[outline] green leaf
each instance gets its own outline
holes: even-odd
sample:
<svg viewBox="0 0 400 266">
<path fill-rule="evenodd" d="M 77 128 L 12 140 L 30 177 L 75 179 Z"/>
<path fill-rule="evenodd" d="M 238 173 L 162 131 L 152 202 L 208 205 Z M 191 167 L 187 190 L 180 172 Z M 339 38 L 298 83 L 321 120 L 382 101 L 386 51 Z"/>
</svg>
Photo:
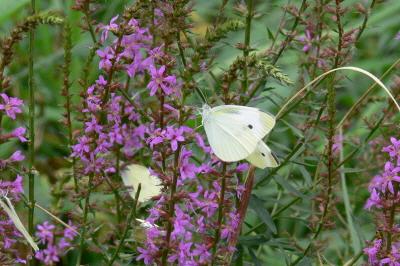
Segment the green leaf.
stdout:
<svg viewBox="0 0 400 266">
<path fill-rule="evenodd" d="M 329 264 L 327 265 L 336 266 L 340 266 L 336 264 L 335 263 L 324 256 L 321 257 Z"/>
<path fill-rule="evenodd" d="M 256 255 L 252 250 L 250 247 L 248 247 L 248 251 L 253 263 L 254 263 L 255 266 L 261 266 L 261 264 Z"/>
<path fill-rule="evenodd" d="M 270 240 L 270 238 L 266 238 L 265 235 L 266 234 L 256 234 L 258 235 L 254 235 L 244 236 L 246 235 L 239 236 L 238 243 L 242 245 L 248 246 L 255 245 L 260 245 L 268 243 Z"/>
<path fill-rule="evenodd" d="M 268 38 L 273 41 L 275 40 L 273 33 L 272 33 L 268 27 L 267 28 L 268 34 Z"/>
<path fill-rule="evenodd" d="M 295 161 L 295 160 L 306 148 L 304 144 L 303 144 L 290 159 L 290 161 Z"/>
<path fill-rule="evenodd" d="M 294 126 L 285 120 L 284 119 L 280 119 L 280 121 L 281 121 L 287 125 L 293 132 L 294 134 L 300 138 L 303 137 L 303 133 L 298 129 Z"/>
<path fill-rule="evenodd" d="M 273 178 L 275 181 L 287 190 L 292 193 L 306 200 L 309 200 L 309 198 L 305 195 L 296 189 L 285 180 L 285 179 L 278 175 L 275 175 Z"/>
<path fill-rule="evenodd" d="M 343 168 L 343 173 L 351 173 L 362 172 L 366 170 L 367 169 L 363 169 L 349 168 Z"/>
<path fill-rule="evenodd" d="M 360 225 L 356 219 L 356 216 L 355 218 L 352 212 L 351 215 L 351 220 L 352 218 L 354 228 L 356 232 L 361 247 L 364 246 L 365 242 L 366 242 L 366 238 L 364 234 L 363 230 Z"/>
<path fill-rule="evenodd" d="M 290 152 L 292 151 L 292 148 L 290 148 L 279 142 L 271 141 L 273 140 L 268 140 L 268 144 L 269 143 L 275 144 L 273 145 L 277 147 L 281 150 L 284 150 Z M 281 132 L 280 130 L 281 128 L 277 129 L 274 129 L 274 133 Z M 284 129 L 288 129 L 286 126 Z M 284 131 L 283 129 L 282 131 Z"/>
<path fill-rule="evenodd" d="M 266 208 L 263 203 L 258 197 L 253 194 L 252 194 L 250 199 L 249 206 L 249 207 L 255 211 L 255 212 L 260 218 L 268 227 L 275 235 L 277 233 L 277 229 L 270 215 L 270 214 Z"/>
<path fill-rule="evenodd" d="M 298 165 L 299 168 L 301 172 L 306 184 L 311 185 L 313 183 L 312 180 L 312 179 L 309 173 L 303 165 Z"/>
</svg>

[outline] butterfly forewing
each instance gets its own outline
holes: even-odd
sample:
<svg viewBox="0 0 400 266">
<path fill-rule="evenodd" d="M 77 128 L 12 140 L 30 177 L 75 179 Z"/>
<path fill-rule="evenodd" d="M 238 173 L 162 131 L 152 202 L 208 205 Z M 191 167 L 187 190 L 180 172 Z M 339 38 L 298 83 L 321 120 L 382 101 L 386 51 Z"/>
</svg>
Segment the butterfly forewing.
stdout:
<svg viewBox="0 0 400 266">
<path fill-rule="evenodd" d="M 222 161 L 231 162 L 240 160 L 245 158 L 255 150 L 258 140 L 254 133 L 248 129 L 247 130 L 245 125 L 239 124 L 233 125 L 233 122 L 223 117 L 218 116 L 214 117 L 211 115 L 209 120 L 203 124 L 208 138 L 209 143 L 214 152 Z"/>
<path fill-rule="evenodd" d="M 223 105 L 211 109 L 210 117 L 214 114 L 222 114 L 244 125 L 250 130 L 260 139 L 269 133 L 275 125 L 275 117 L 271 114 L 261 109 L 250 107 L 245 106 L 229 105 Z"/>
</svg>

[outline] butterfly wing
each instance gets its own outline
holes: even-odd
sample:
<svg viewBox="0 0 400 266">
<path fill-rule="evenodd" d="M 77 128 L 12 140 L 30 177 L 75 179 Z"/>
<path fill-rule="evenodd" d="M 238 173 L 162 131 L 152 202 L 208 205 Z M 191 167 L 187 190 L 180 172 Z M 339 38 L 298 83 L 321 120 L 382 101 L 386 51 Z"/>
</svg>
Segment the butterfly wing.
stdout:
<svg viewBox="0 0 400 266">
<path fill-rule="evenodd" d="M 149 170 L 145 167 L 137 164 L 132 164 L 134 165 L 129 165 L 126 169 L 121 171 L 121 177 L 126 187 L 127 186 L 131 186 L 134 188 L 128 191 L 133 199 L 135 196 L 135 188 L 137 188 L 140 182 L 141 186 L 141 189 L 138 201 L 143 202 L 155 196 L 160 194 L 160 180 L 156 177 L 150 174 Z"/>
<path fill-rule="evenodd" d="M 25 228 L 18 216 L 11 202 L 4 194 L 0 193 L 0 204 L 14 224 L 17 228 L 22 234 L 32 247 L 35 251 L 38 251 L 39 249 L 37 245 L 32 238 Z"/>
<path fill-rule="evenodd" d="M 233 105 L 223 105 L 211 109 L 211 114 L 223 114 L 228 116 L 234 119 L 244 125 L 256 135 L 260 139 L 267 135 L 272 129 L 275 125 L 275 116 L 264 110 L 252 107 Z"/>
<path fill-rule="evenodd" d="M 255 150 L 251 155 L 246 158 L 249 162 L 257 167 L 264 169 L 264 168 L 269 167 L 276 167 L 280 165 L 280 163 L 277 157 L 271 149 L 261 140 L 260 140 L 257 145 L 256 149 Z"/>
<path fill-rule="evenodd" d="M 246 158 L 255 151 L 258 141 L 268 133 L 272 129 L 275 124 L 275 120 L 274 116 L 262 110 L 256 108 L 232 105 L 225 105 L 217 107 L 211 109 L 208 105 L 203 105 L 203 123 L 208 139 L 210 145 L 214 152 L 222 161 L 231 162 L 240 160 Z"/>
</svg>

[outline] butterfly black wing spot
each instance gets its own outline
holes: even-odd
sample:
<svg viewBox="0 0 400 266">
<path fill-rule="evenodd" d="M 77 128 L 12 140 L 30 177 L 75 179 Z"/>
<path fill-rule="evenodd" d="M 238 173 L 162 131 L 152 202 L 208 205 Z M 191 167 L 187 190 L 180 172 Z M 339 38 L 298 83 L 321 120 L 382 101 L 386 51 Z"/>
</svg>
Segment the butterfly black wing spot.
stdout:
<svg viewBox="0 0 400 266">
<path fill-rule="evenodd" d="M 260 154 L 264 157 L 265 157 L 265 154 L 263 153 Z"/>
<path fill-rule="evenodd" d="M 254 127 L 250 124 L 249 123 L 248 128 L 252 129 Z"/>
</svg>

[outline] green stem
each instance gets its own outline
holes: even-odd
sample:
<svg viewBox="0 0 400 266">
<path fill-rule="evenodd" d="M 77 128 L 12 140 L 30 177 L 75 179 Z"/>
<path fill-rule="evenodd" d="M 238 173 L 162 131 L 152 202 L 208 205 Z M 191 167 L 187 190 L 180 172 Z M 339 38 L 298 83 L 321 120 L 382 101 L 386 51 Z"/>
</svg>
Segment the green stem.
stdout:
<svg viewBox="0 0 400 266">
<path fill-rule="evenodd" d="M 83 4 L 85 9 L 85 17 L 87 25 L 88 28 L 92 38 L 93 43 L 97 43 L 96 36 L 93 29 L 92 24 L 92 20 L 90 11 L 90 7 L 88 2 L 84 2 Z"/>
<path fill-rule="evenodd" d="M 245 32 L 245 38 L 244 43 L 246 48 L 243 51 L 243 58 L 247 58 L 249 54 L 250 43 L 251 29 L 251 25 L 253 14 L 253 0 L 248 0 L 247 7 L 246 27 Z M 243 92 L 247 91 L 248 85 L 248 69 L 246 66 L 243 70 L 243 78 L 242 82 L 241 91 Z"/>
<path fill-rule="evenodd" d="M 115 252 L 110 260 L 107 265 L 110 266 L 114 265 L 113 264 L 113 263 L 118 256 L 123 245 L 124 245 L 124 241 L 126 238 L 131 225 L 132 221 L 135 216 L 136 208 L 137 204 L 136 203 L 139 196 L 140 190 L 137 190 L 135 204 L 134 204 L 131 212 L 127 222 L 126 227 L 122 236 L 120 240 L 117 248 L 115 251 Z"/>
<path fill-rule="evenodd" d="M 91 181 L 93 177 L 93 173 L 89 176 L 87 192 L 86 194 L 85 201 L 82 220 L 81 236 L 79 244 L 79 248 L 76 266 L 80 266 L 84 249 L 84 244 L 86 236 L 87 230 L 87 217 L 89 210 L 89 206 L 88 208 L 91 192 L 92 183 Z"/>
<path fill-rule="evenodd" d="M 284 9 L 282 16 L 278 25 L 277 25 L 273 40 L 272 41 L 270 45 L 268 50 L 272 50 L 275 44 L 275 42 L 279 33 L 282 29 L 282 27 L 281 26 L 285 19 L 286 13 L 287 13 Z M 289 6 L 290 2 L 290 0 L 287 0 L 286 5 L 284 6 Z"/>
<path fill-rule="evenodd" d="M 371 11 L 374 6 L 376 1 L 377 0 L 373 0 L 371 4 L 371 5 L 367 11 L 366 9 L 366 12 L 362 26 L 360 27 L 360 31 L 358 33 L 356 38 L 356 42 L 358 41 L 362 34 L 364 30 L 367 26 L 367 24 L 369 17 L 370 9 Z"/>
<path fill-rule="evenodd" d="M 29 188 L 29 201 L 32 208 L 29 208 L 28 215 L 28 231 L 31 236 L 33 235 L 34 226 L 33 225 L 34 210 L 33 206 L 35 205 L 34 189 L 35 185 L 34 181 L 34 162 L 35 156 L 34 152 L 35 148 L 35 120 L 35 108 L 34 89 L 33 66 L 34 40 L 35 36 L 34 33 L 34 29 L 29 30 L 29 51 L 28 66 L 29 70 L 28 85 L 30 102 L 29 107 L 29 174 L 28 172 L 29 180 L 28 184 Z M 31 0 L 31 15 L 34 15 L 36 11 L 35 8 L 35 0 Z M 27 260 L 29 266 L 31 265 L 31 260 Z"/>
<path fill-rule="evenodd" d="M 274 60 L 273 59 L 272 65 L 275 65 L 279 59 L 283 52 L 287 46 L 291 41 L 293 38 L 293 36 L 292 36 L 300 20 L 299 18 L 304 11 L 305 11 L 307 7 L 306 3 L 308 2 L 305 0 L 303 0 L 302 4 L 299 10 L 299 17 L 296 17 L 291 29 L 288 33 L 285 39 L 282 43 L 283 44 L 287 44 L 280 47 L 282 48 L 278 51 L 277 55 Z"/>
</svg>

